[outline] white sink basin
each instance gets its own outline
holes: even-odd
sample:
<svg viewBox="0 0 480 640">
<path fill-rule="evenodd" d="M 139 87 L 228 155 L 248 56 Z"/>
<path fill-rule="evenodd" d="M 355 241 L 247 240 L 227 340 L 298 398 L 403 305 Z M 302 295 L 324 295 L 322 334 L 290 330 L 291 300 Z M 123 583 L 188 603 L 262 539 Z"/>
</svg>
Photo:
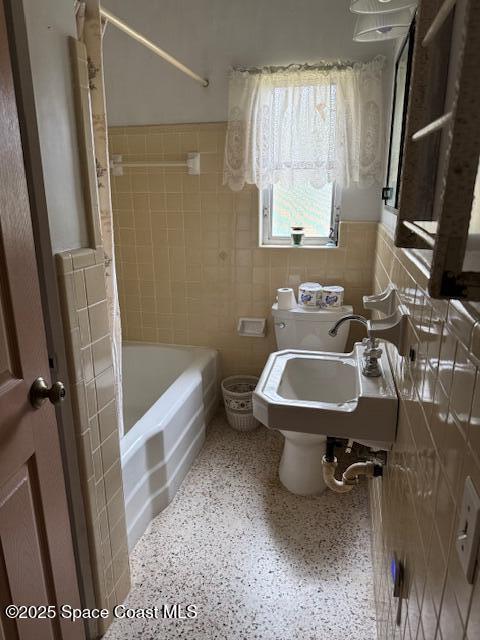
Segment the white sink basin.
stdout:
<svg viewBox="0 0 480 640">
<path fill-rule="evenodd" d="M 255 417 L 269 428 L 347 438 L 383 449 L 389 449 L 395 440 L 398 408 L 398 399 L 386 352 L 382 354 L 380 364 L 383 375 L 373 378 L 365 377 L 361 372 L 361 363 L 364 346 L 357 343 L 351 354 L 341 354 L 312 351 L 290 350 L 275 352 L 269 357 L 253 396 L 253 410 Z"/>
<path fill-rule="evenodd" d="M 312 358 L 300 355 L 286 359 L 278 390 L 278 395 L 288 399 L 340 404 L 351 402 L 357 398 L 356 370 L 355 363 L 348 359 L 323 359 L 320 367 L 318 358 Z"/>
</svg>

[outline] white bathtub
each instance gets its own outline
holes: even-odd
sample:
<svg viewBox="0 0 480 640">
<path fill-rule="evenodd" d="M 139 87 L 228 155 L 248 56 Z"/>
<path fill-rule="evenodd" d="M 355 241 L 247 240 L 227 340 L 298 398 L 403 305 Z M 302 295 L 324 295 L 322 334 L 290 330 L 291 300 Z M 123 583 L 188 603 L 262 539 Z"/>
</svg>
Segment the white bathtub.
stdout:
<svg viewBox="0 0 480 640">
<path fill-rule="evenodd" d="M 121 454 L 129 548 L 133 547 L 150 522 L 172 499 L 204 442 L 206 426 L 216 410 L 218 402 L 218 355 L 214 349 L 130 342 L 123 345 L 123 383 L 125 434 L 121 440 Z"/>
</svg>

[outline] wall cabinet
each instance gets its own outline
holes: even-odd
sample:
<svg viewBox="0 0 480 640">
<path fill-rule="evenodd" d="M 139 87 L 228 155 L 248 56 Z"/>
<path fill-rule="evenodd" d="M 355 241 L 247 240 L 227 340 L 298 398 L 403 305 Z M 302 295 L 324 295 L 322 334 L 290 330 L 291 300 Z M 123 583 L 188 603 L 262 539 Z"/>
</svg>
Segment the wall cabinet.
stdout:
<svg viewBox="0 0 480 640">
<path fill-rule="evenodd" d="M 416 34 L 412 59 L 412 70 L 405 131 L 402 171 L 395 242 L 396 246 L 431 250 L 429 293 L 436 298 L 454 298 L 480 301 L 480 203 L 473 197 L 479 190 L 477 175 L 480 147 L 480 84 L 478 77 L 480 66 L 480 0 L 420 0 L 416 18 Z"/>
</svg>

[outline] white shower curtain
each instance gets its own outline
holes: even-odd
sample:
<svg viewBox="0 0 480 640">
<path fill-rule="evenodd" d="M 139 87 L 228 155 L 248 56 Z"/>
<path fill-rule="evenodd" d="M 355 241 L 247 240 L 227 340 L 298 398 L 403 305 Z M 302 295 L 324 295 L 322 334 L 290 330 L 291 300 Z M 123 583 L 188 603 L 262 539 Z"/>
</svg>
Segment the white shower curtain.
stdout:
<svg viewBox="0 0 480 640">
<path fill-rule="evenodd" d="M 99 0 L 87 0 L 77 13 L 77 24 L 81 32 L 79 36 L 86 46 L 87 53 L 93 130 L 93 139 L 97 177 L 100 227 L 105 258 L 106 288 L 112 344 L 117 412 L 119 433 L 123 436 L 122 362 L 122 343 L 121 324 L 115 264 L 112 209 L 109 166 L 108 135 L 104 83 L 102 42 L 103 30 Z"/>
</svg>

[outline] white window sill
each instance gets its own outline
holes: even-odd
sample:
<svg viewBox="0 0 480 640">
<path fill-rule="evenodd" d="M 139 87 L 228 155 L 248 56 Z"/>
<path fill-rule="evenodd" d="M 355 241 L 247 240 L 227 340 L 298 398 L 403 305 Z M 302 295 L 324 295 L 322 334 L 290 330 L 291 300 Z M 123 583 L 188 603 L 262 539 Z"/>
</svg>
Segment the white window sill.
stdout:
<svg viewBox="0 0 480 640">
<path fill-rule="evenodd" d="M 340 248 L 338 244 L 310 245 L 295 246 L 291 244 L 259 244 L 258 247 L 262 249 L 288 249 L 301 250 L 305 249 L 310 250 L 329 250 L 336 249 Z"/>
</svg>

